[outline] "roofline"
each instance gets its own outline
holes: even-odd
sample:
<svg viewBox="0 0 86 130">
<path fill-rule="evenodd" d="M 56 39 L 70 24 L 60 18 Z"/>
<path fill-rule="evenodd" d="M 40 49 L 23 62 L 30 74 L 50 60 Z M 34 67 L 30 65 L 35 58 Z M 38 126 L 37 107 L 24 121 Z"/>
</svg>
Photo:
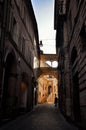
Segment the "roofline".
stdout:
<svg viewBox="0 0 86 130">
<path fill-rule="evenodd" d="M 39 36 L 38 31 L 38 27 L 36 19 L 33 8 L 31 0 L 25 0 L 26 2 L 26 4 L 30 13 L 32 21 L 35 34 L 36 38 L 37 45 L 38 51 L 38 53 L 40 53 L 39 42 Z"/>
</svg>

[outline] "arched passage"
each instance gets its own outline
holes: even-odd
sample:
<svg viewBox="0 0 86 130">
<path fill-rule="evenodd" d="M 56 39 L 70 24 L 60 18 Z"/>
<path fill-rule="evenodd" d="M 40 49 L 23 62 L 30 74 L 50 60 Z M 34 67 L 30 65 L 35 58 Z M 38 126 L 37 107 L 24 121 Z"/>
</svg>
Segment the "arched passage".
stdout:
<svg viewBox="0 0 86 130">
<path fill-rule="evenodd" d="M 58 97 L 58 80 L 52 75 L 47 75 L 49 74 L 45 75 L 41 75 L 38 80 L 38 103 L 49 103 L 53 104 L 54 103 L 55 93 Z"/>
<path fill-rule="evenodd" d="M 3 93 L 2 98 L 3 96 L 2 101 L 2 105 L 3 109 L 2 107 L 5 117 L 7 115 L 11 115 L 13 110 L 14 110 L 17 102 L 16 101 L 16 90 L 17 76 L 17 65 L 15 55 L 14 53 L 9 53 L 7 56 L 5 64 L 4 80 L 3 90 Z"/>
<path fill-rule="evenodd" d="M 75 47 L 72 49 L 71 58 L 72 71 L 72 75 L 73 89 L 73 110 L 74 118 L 76 121 L 80 121 L 80 101 L 79 88 L 79 77 L 77 69 L 78 64 L 77 61 L 77 51 Z"/>
</svg>

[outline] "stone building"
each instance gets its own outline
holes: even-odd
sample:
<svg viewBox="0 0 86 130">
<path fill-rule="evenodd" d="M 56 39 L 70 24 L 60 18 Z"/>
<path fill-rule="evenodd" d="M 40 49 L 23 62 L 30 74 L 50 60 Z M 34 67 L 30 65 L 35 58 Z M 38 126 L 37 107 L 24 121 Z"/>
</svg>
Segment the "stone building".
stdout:
<svg viewBox="0 0 86 130">
<path fill-rule="evenodd" d="M 69 118 L 81 126 L 86 127 L 86 0 L 55 0 L 55 4 L 54 21 L 54 28 L 56 31 L 56 46 L 58 57 L 59 65 L 58 69 L 59 69 L 59 93 L 59 106 L 63 114 L 68 118 Z"/>
<path fill-rule="evenodd" d="M 20 111 L 28 111 L 32 109 L 33 105 L 33 98 L 34 94 L 33 89 L 34 91 L 34 82 L 32 82 L 33 76 L 35 80 L 37 77 L 37 71 L 39 67 L 39 41 L 37 25 L 33 9 L 31 2 L 31 0 L 0 0 L 0 115 L 6 117 L 14 115 Z M 35 61 L 34 59 L 36 59 L 36 63 Z"/>
</svg>

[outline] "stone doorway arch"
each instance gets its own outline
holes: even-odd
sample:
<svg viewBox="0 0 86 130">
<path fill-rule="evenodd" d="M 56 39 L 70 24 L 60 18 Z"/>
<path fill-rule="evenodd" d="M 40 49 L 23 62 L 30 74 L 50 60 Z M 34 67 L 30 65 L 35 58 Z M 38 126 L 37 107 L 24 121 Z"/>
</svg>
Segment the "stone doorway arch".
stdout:
<svg viewBox="0 0 86 130">
<path fill-rule="evenodd" d="M 58 80 L 54 75 L 50 75 L 46 74 L 45 76 L 44 74 L 42 75 L 38 78 L 38 103 L 42 103 L 40 104 L 45 103 L 49 103 L 47 104 L 51 103 L 49 104 L 54 104 L 55 93 L 56 94 L 58 98 Z"/>
<path fill-rule="evenodd" d="M 14 101 L 16 101 L 16 90 L 17 76 L 17 64 L 15 55 L 12 51 L 12 54 L 11 52 L 7 55 L 5 63 L 4 79 L 3 89 L 2 98 L 2 106 L 3 112 L 5 116 L 11 116 L 13 111 L 14 111 L 15 107 L 17 104 L 18 103 Z"/>
</svg>

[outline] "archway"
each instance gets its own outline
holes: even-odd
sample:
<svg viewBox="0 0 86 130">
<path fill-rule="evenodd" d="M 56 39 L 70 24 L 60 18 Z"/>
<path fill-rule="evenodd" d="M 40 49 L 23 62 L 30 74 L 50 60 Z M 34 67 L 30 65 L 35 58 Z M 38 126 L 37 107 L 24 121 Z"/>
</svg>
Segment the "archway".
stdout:
<svg viewBox="0 0 86 130">
<path fill-rule="evenodd" d="M 76 121 L 80 121 L 80 101 L 79 88 L 79 78 L 78 71 L 75 70 L 77 70 L 76 67 L 78 66 L 77 61 L 77 51 L 75 47 L 74 47 L 71 54 L 71 59 L 72 71 L 72 75 L 73 89 L 73 110 L 74 118 Z"/>
<path fill-rule="evenodd" d="M 45 63 L 49 66 L 53 68 L 57 68 L 58 66 L 58 62 L 53 60 L 54 61 L 46 61 Z"/>
<path fill-rule="evenodd" d="M 45 103 L 47 103 L 50 104 L 48 103 L 53 104 L 54 102 L 55 94 L 56 94 L 58 98 L 58 80 L 52 75 L 47 75 L 49 74 L 45 75 L 41 75 L 38 80 L 38 103 L 42 103 L 40 104 Z"/>
<path fill-rule="evenodd" d="M 16 100 L 16 89 L 17 75 L 17 65 L 15 55 L 13 53 L 9 53 L 7 56 L 5 65 L 4 80 L 3 90 L 2 101 L 2 107 L 4 115 L 7 116 L 11 115 L 13 110 L 14 110 L 17 102 L 15 102 Z"/>
</svg>

